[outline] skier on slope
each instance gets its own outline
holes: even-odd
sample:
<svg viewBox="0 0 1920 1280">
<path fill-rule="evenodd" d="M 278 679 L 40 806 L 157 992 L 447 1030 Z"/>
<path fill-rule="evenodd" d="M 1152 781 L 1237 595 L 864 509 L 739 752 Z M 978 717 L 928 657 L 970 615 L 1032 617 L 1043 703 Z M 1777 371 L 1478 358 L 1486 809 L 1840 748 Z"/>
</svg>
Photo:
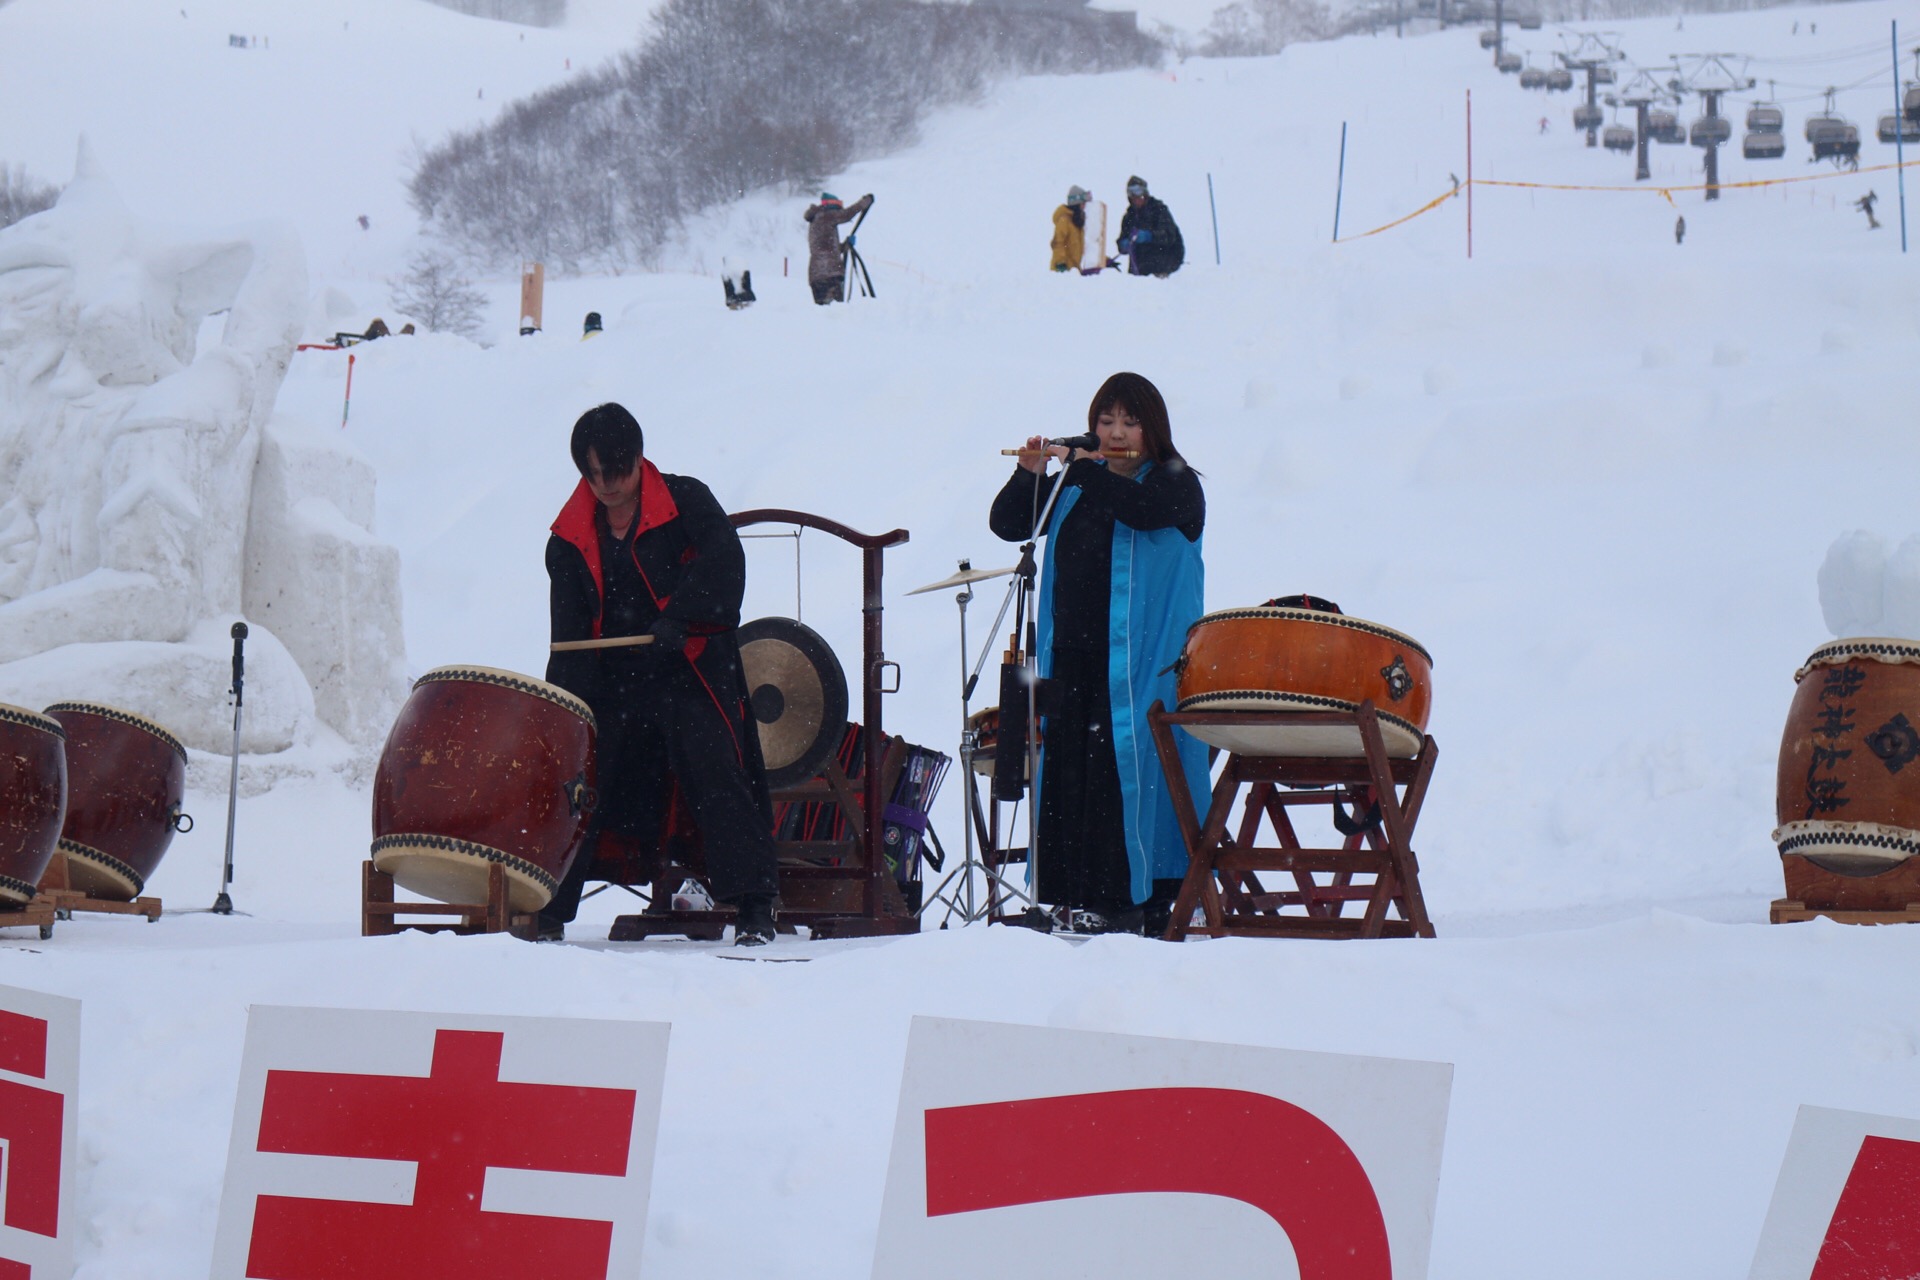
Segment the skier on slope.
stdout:
<svg viewBox="0 0 1920 1280">
<path fill-rule="evenodd" d="M 1127 182 L 1128 208 L 1122 219 L 1118 243 L 1120 248 L 1129 255 L 1129 274 L 1164 278 L 1180 268 L 1184 260 L 1184 242 L 1167 205 L 1149 194 L 1145 179 L 1132 175 Z"/>
</svg>

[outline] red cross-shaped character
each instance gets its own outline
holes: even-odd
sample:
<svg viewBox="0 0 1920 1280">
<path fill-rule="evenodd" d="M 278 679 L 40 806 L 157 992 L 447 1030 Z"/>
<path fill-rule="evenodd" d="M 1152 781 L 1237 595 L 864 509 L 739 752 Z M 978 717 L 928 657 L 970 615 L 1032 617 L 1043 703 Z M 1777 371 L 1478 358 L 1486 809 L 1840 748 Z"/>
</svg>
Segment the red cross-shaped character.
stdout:
<svg viewBox="0 0 1920 1280">
<path fill-rule="evenodd" d="M 246 1275 L 264 1280 L 503 1280 L 537 1274 L 549 1280 L 605 1280 L 613 1225 L 605 1221 L 483 1211 L 481 1199 L 488 1167 L 625 1177 L 636 1097 L 633 1090 L 504 1082 L 499 1079 L 502 1033 L 440 1030 L 428 1077 L 269 1071 L 257 1149 L 264 1152 L 412 1161 L 418 1168 L 410 1206 L 262 1195 L 257 1200 Z"/>
</svg>

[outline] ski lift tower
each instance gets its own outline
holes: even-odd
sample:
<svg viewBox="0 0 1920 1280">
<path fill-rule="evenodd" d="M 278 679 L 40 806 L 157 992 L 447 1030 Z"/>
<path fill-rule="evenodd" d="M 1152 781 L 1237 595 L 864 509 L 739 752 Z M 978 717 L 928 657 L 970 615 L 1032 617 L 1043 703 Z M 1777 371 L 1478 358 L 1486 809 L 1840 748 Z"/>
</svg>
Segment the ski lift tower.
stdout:
<svg viewBox="0 0 1920 1280">
<path fill-rule="evenodd" d="M 1579 33 L 1571 49 L 1556 54 L 1563 65 L 1570 70 L 1584 70 L 1586 77 L 1586 95 L 1584 107 L 1575 110 L 1575 126 L 1585 128 L 1588 148 L 1597 147 L 1599 130 L 1605 119 L 1598 104 L 1597 86 L 1601 69 L 1611 70 L 1612 64 L 1625 58 L 1617 44 L 1617 33 Z M 1573 39 L 1572 33 L 1566 33 L 1562 39 Z"/>
<path fill-rule="evenodd" d="M 1608 95 L 1606 101 L 1609 106 L 1630 106 L 1636 109 L 1636 181 L 1650 180 L 1649 147 L 1650 138 L 1649 109 L 1655 103 L 1676 99 L 1652 70 L 1639 69 L 1617 93 Z"/>
<path fill-rule="evenodd" d="M 1692 140 L 1704 150 L 1706 201 L 1718 201 L 1719 193 L 1717 158 L 1720 145 L 1731 139 L 1731 123 L 1719 115 L 1719 102 L 1723 94 L 1753 89 L 1757 81 L 1744 73 L 1748 58 L 1738 54 L 1673 54 L 1676 66 L 1684 68 L 1670 85 L 1676 93 L 1696 93 L 1702 97 L 1705 115 L 1693 123 Z M 1728 65 L 1730 60 L 1741 60 L 1742 70 L 1736 73 Z"/>
</svg>

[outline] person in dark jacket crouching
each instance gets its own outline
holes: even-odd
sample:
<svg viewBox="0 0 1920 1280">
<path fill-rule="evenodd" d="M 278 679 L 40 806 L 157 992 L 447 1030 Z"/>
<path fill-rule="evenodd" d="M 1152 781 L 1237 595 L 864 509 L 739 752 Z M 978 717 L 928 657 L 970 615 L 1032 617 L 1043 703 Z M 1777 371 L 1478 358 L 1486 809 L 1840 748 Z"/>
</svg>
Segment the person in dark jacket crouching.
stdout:
<svg viewBox="0 0 1920 1280">
<path fill-rule="evenodd" d="M 579 853 L 554 899 L 541 913 L 541 936 L 556 939 L 574 915 L 603 829 L 656 847 L 664 837 L 668 810 L 676 786 L 699 834 L 714 897 L 737 906 L 736 944 L 757 945 L 773 940 L 777 875 L 770 799 L 735 633 L 745 586 L 745 557 L 738 536 L 710 489 L 693 477 L 663 474 L 644 455 L 642 430 L 628 409 L 610 402 L 585 412 L 574 426 L 570 452 L 583 478 L 553 524 L 546 552 L 554 642 L 650 635 L 651 644 L 552 653 L 545 679 L 585 700 L 595 713 L 598 804 Z"/>
<path fill-rule="evenodd" d="M 1118 241 L 1119 247 L 1129 255 L 1129 274 L 1165 278 L 1184 263 L 1184 241 L 1165 203 L 1150 195 L 1145 181 L 1137 176 L 1130 176 L 1127 183 L 1128 207 L 1122 219 Z"/>
</svg>

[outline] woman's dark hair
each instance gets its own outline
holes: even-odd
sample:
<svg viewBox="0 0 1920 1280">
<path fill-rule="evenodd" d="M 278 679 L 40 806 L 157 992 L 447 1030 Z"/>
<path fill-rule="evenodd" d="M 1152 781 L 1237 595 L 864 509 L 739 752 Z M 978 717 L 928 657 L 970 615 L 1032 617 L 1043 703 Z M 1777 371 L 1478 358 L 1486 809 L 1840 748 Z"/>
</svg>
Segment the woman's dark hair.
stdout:
<svg viewBox="0 0 1920 1280">
<path fill-rule="evenodd" d="M 604 475 L 623 476 L 631 472 L 643 452 L 643 435 L 641 427 L 631 413 L 618 403 L 608 402 L 587 411 L 575 423 L 571 438 L 571 454 L 582 477 L 588 473 L 588 455 L 590 450 L 597 456 Z"/>
<path fill-rule="evenodd" d="M 1161 394 L 1149 380 L 1137 373 L 1121 372 L 1110 376 L 1094 395 L 1088 410 L 1088 429 L 1095 432 L 1099 415 L 1110 408 L 1118 407 L 1142 426 L 1144 450 L 1148 459 L 1156 463 L 1184 460 L 1173 444 L 1168 410 Z"/>
</svg>

